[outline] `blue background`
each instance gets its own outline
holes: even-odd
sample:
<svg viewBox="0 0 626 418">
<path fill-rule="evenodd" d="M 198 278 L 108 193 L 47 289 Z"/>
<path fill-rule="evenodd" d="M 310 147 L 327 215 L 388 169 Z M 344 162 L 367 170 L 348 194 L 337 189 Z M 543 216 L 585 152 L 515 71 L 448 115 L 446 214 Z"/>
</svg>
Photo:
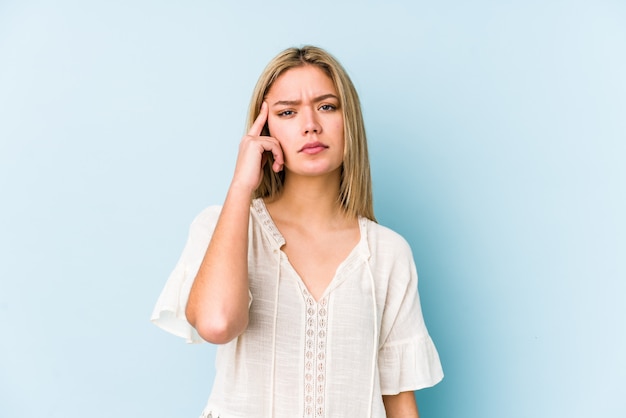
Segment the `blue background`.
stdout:
<svg viewBox="0 0 626 418">
<path fill-rule="evenodd" d="M 285 47 L 310 43 L 325 47 L 344 63 L 361 94 L 369 137 L 377 217 L 409 239 L 415 253 L 425 318 L 439 350 L 446 375 L 443 383 L 416 394 L 424 418 L 626 417 L 623 399 L 626 376 L 626 220 L 626 4 L 622 1 L 396 1 L 240 2 L 178 1 L 0 1 L 0 417 L 197 417 L 205 403 L 214 373 L 211 345 L 190 346 L 149 324 L 151 309 L 182 249 L 191 220 L 204 206 L 222 202 L 229 182 L 252 88 L 267 61 Z"/>
</svg>

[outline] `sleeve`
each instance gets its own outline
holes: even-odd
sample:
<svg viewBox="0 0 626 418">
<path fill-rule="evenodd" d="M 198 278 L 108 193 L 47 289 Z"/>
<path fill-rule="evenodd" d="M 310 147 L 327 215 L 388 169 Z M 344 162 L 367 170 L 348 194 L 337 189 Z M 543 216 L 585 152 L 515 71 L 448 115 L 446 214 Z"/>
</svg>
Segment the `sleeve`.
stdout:
<svg viewBox="0 0 626 418">
<path fill-rule="evenodd" d="M 214 230 L 221 208 L 217 206 L 211 206 L 200 213 L 194 220 L 191 225 L 187 242 L 177 264 L 171 273 L 157 301 L 151 317 L 151 322 L 168 332 L 183 338 L 189 343 L 199 343 L 204 341 L 187 321 L 185 311 L 187 301 L 192 284 L 202 261 Z"/>
<path fill-rule="evenodd" d="M 412 391 L 433 386 L 443 379 L 443 372 L 438 353 L 424 323 L 418 291 L 417 282 L 417 274 L 411 250 L 407 242 L 402 240 L 390 269 L 388 291 L 381 326 L 381 345 L 379 349 L 378 365 L 380 375 L 381 391 L 383 395 L 393 395 L 406 391 Z"/>
</svg>

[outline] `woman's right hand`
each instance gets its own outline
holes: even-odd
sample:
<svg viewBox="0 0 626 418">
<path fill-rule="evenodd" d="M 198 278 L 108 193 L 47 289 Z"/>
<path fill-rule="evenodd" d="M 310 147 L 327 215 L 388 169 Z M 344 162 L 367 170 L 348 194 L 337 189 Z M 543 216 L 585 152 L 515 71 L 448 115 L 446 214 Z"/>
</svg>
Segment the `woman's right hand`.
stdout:
<svg viewBox="0 0 626 418">
<path fill-rule="evenodd" d="M 275 138 L 268 136 L 261 136 L 261 132 L 267 120 L 269 111 L 267 103 L 263 102 L 258 116 L 248 132 L 242 139 L 240 143 L 236 166 L 231 186 L 241 187 L 252 192 L 260 185 L 263 174 L 263 166 L 267 163 L 268 157 L 267 152 L 270 152 L 274 158 L 274 162 L 272 167 L 273 171 L 278 172 L 283 169 L 284 162 L 282 149 L 279 142 Z"/>
<path fill-rule="evenodd" d="M 250 216 L 250 198 L 262 180 L 262 170 L 270 152 L 274 157 L 273 170 L 277 172 L 283 169 L 284 160 L 281 146 L 275 138 L 260 135 L 268 117 L 268 104 L 263 102 L 259 115 L 246 135 L 242 138 L 233 179 L 205 255 L 190 291 L 185 313 L 188 321 L 204 340 L 217 344 L 225 344 L 242 333 L 246 329 L 249 319 L 248 245 L 248 228 Z"/>
</svg>

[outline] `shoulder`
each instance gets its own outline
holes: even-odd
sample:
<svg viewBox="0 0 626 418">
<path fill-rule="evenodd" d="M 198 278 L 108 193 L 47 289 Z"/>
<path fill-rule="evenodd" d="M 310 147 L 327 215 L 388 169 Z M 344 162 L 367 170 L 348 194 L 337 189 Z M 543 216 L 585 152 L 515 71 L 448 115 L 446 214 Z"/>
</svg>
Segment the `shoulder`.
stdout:
<svg viewBox="0 0 626 418">
<path fill-rule="evenodd" d="M 211 225 L 216 223 L 219 216 L 221 212 L 222 206 L 220 205 L 213 205 L 204 209 L 196 216 L 192 222 L 192 226 L 197 225 L 197 226 L 206 225 Z"/>
<path fill-rule="evenodd" d="M 382 225 L 369 221 L 367 229 L 367 236 L 369 251 L 369 258 L 368 263 L 372 274 L 376 281 L 380 294 L 385 294 L 386 306 L 393 300 L 401 298 L 396 301 L 398 306 L 408 287 L 414 286 L 417 282 L 417 273 L 412 251 L 410 245 L 404 237 L 395 231 Z"/>
<path fill-rule="evenodd" d="M 198 236 L 202 237 L 207 235 L 211 235 L 217 223 L 221 210 L 221 206 L 214 205 L 206 208 L 196 215 L 189 228 L 189 232 L 191 239 Z"/>
<path fill-rule="evenodd" d="M 367 226 L 367 237 L 370 250 L 372 256 L 386 256 L 394 258 L 403 258 L 408 257 L 412 258 L 412 252 L 409 244 L 405 238 L 395 231 L 385 226 L 379 224 L 370 220 L 366 220 Z"/>
</svg>

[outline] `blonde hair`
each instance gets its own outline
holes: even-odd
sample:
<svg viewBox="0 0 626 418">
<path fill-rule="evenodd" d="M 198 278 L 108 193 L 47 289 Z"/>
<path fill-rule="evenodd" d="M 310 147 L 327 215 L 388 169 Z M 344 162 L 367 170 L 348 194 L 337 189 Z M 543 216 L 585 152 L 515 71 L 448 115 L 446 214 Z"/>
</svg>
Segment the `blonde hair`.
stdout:
<svg viewBox="0 0 626 418">
<path fill-rule="evenodd" d="M 331 79 L 338 93 L 344 124 L 344 135 L 345 145 L 340 187 L 339 201 L 346 214 L 353 216 L 361 216 L 374 220 L 371 178 L 365 129 L 358 94 L 346 71 L 336 59 L 323 49 L 312 46 L 305 46 L 301 48 L 288 48 L 271 60 L 260 76 L 253 92 L 248 113 L 247 130 L 251 127 L 260 112 L 261 106 L 271 86 L 281 74 L 292 68 L 308 65 L 313 65 L 322 69 Z M 273 198 L 280 194 L 284 179 L 284 170 L 276 174 L 272 169 L 273 157 L 269 156 L 268 162 L 264 166 L 262 180 L 253 197 Z M 269 135 L 267 123 L 261 135 Z"/>
</svg>

